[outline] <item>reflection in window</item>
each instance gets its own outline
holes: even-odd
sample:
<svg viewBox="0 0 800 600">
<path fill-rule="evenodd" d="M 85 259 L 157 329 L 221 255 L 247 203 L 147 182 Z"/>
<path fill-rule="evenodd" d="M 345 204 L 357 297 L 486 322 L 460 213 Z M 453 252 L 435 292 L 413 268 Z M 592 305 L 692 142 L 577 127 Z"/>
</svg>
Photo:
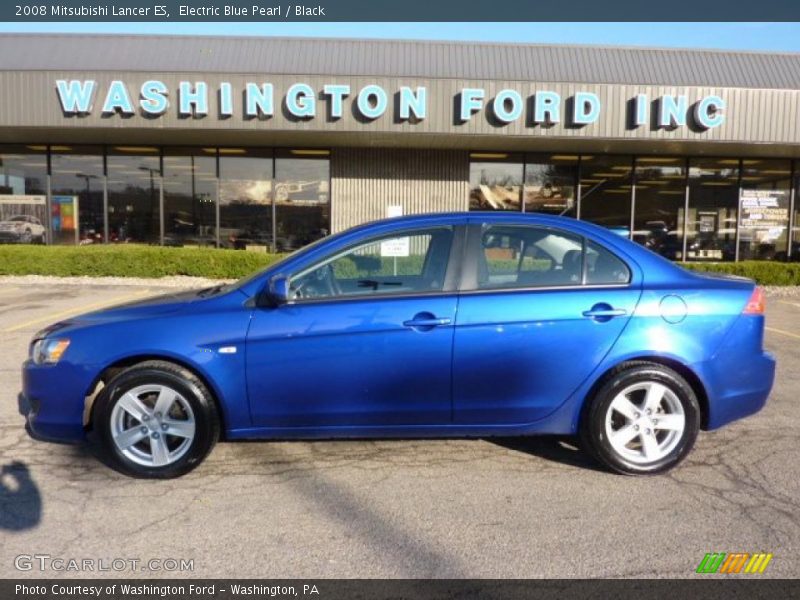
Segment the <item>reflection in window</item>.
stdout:
<svg viewBox="0 0 800 600">
<path fill-rule="evenodd" d="M 470 170 L 470 189 L 469 204 L 470 210 L 498 210 L 521 211 L 521 194 L 523 174 L 523 165 L 521 160 L 506 154 L 472 153 L 471 157 Z"/>
<path fill-rule="evenodd" d="M 632 176 L 632 158 L 625 156 L 583 156 L 581 163 L 581 219 L 590 221 L 611 229 L 624 236 L 629 236 L 631 213 Z"/>
<path fill-rule="evenodd" d="M 109 219 L 109 242 L 160 243 L 160 153 L 157 147 L 120 146 L 108 148 L 107 164 Z"/>
<path fill-rule="evenodd" d="M 734 260 L 737 218 L 739 163 L 739 159 L 717 159 L 700 158 L 690 159 L 689 170 L 689 207 L 687 227 L 687 260 Z"/>
<path fill-rule="evenodd" d="M 636 162 L 636 193 L 633 240 L 671 260 L 681 260 L 682 254 L 686 175 L 685 160 L 680 158 L 656 157 L 637 157 Z"/>
<path fill-rule="evenodd" d="M 85 147 L 51 146 L 51 220 L 53 244 L 100 243 L 104 241 L 104 217 L 103 210 L 104 176 L 102 147 Z"/>
<path fill-rule="evenodd" d="M 165 150 L 163 159 L 164 215 L 165 244 L 180 246 L 186 245 L 209 246 L 216 246 L 216 193 L 217 189 L 216 168 L 216 148 L 170 148 Z"/>
<path fill-rule="evenodd" d="M 292 277 L 290 288 L 293 299 L 311 299 L 338 296 L 363 296 L 391 294 L 427 293 L 443 290 L 444 282 L 452 240 L 452 227 L 438 227 L 393 234 L 358 245 Z"/>
<path fill-rule="evenodd" d="M 272 250 L 272 207 L 271 202 L 273 167 L 271 151 L 230 148 L 221 148 L 219 157 L 220 179 L 220 245 L 226 248 Z"/>
<path fill-rule="evenodd" d="M 741 217 L 739 237 L 740 242 L 739 255 L 740 260 L 756 259 L 761 260 L 786 259 L 790 197 L 790 185 L 791 165 L 789 160 L 746 160 L 742 162 L 741 191 Z"/>
<path fill-rule="evenodd" d="M 578 174 L 578 156 L 564 155 L 533 155 L 527 157 L 525 167 L 524 208 L 525 212 L 542 212 L 565 216 L 575 217 L 577 204 L 576 199 L 576 186 Z"/>
<path fill-rule="evenodd" d="M 545 228 L 524 226 L 486 226 L 482 234 L 481 249 L 478 259 L 478 289 L 514 288 L 581 285 L 583 256 L 582 237 Z"/>
<path fill-rule="evenodd" d="M 797 176 L 795 183 L 795 209 L 792 229 L 791 256 L 791 260 L 796 261 L 800 261 L 800 202 L 798 202 L 798 194 L 800 194 L 800 176 Z M 795 171 L 799 165 L 795 164 Z"/>
<path fill-rule="evenodd" d="M 0 242 L 13 243 L 45 243 L 47 238 L 46 228 L 48 219 L 46 199 L 47 177 L 47 154 L 45 146 L 5 146 L 0 149 Z"/>
<path fill-rule="evenodd" d="M 329 185 L 330 169 L 329 152 L 325 150 L 294 150 L 280 155 L 275 159 L 275 182 L 274 197 L 276 217 L 276 232 L 275 246 L 278 252 L 290 251 L 301 247 L 329 234 L 330 228 L 330 202 Z"/>
<path fill-rule="evenodd" d="M 630 270 L 624 262 L 605 248 L 589 240 L 586 249 L 586 285 L 616 285 L 629 283 L 631 275 Z"/>
</svg>

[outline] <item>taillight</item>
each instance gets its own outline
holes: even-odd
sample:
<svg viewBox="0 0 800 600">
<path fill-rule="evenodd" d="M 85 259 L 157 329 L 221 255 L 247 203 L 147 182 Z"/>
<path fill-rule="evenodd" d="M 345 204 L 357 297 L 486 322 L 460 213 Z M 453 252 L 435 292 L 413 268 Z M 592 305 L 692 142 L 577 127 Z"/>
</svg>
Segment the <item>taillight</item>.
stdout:
<svg viewBox="0 0 800 600">
<path fill-rule="evenodd" d="M 765 303 L 766 301 L 764 291 L 762 287 L 756 286 L 751 295 L 743 311 L 743 314 L 756 315 L 763 315 L 765 312 Z"/>
</svg>

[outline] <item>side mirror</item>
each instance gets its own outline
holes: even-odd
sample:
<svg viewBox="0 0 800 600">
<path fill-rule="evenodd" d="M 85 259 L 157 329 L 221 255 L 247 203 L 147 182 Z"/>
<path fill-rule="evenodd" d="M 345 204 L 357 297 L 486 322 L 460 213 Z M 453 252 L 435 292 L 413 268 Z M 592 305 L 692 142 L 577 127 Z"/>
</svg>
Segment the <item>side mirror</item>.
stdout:
<svg viewBox="0 0 800 600">
<path fill-rule="evenodd" d="M 289 278 L 284 275 L 277 275 L 269 280 L 267 297 L 272 306 L 280 306 L 288 303 L 290 294 L 290 285 Z"/>
</svg>

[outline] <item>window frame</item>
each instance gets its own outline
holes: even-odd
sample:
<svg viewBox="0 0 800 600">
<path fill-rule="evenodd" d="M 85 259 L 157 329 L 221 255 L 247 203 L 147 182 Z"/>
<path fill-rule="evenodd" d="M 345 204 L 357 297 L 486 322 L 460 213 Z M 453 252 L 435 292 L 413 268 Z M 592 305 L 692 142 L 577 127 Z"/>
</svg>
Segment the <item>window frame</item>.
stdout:
<svg viewBox="0 0 800 600">
<path fill-rule="evenodd" d="M 379 294 L 352 294 L 302 299 L 292 298 L 285 305 L 294 307 L 341 302 L 408 298 L 453 295 L 457 293 L 462 271 L 466 233 L 466 226 L 461 223 L 443 223 L 401 228 L 394 231 L 380 233 L 361 238 L 337 249 L 332 253 L 299 266 L 290 273 L 284 274 L 290 282 L 301 274 L 308 273 L 345 255 L 353 249 L 382 240 L 418 234 L 418 232 L 439 229 L 450 229 L 452 233 L 447 264 L 441 290 L 402 292 L 391 292 Z"/>
<path fill-rule="evenodd" d="M 635 271 L 628 260 L 622 257 L 602 242 L 579 233 L 543 224 L 511 222 L 498 220 L 473 222 L 467 225 L 464 248 L 464 256 L 461 276 L 458 285 L 459 294 L 489 294 L 556 290 L 560 291 L 611 288 L 617 289 L 632 287 L 635 277 Z M 548 230 L 558 235 L 563 235 L 580 238 L 582 255 L 581 282 L 577 284 L 483 288 L 478 288 L 478 266 L 477 253 L 482 252 L 482 237 L 486 226 L 495 227 L 510 227 L 531 228 Z M 587 265 L 586 256 L 588 245 L 590 241 L 604 249 L 621 262 L 626 268 L 628 272 L 628 281 L 623 283 L 587 284 Z"/>
</svg>

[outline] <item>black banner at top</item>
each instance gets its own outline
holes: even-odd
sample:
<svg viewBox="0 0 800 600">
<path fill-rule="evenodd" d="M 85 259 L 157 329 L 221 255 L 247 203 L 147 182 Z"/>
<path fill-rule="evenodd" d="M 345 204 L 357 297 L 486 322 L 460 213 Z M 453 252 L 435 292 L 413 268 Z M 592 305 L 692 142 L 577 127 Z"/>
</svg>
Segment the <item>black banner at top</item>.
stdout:
<svg viewBox="0 0 800 600">
<path fill-rule="evenodd" d="M 51 0 L 38 1 L 20 0 L 0 3 L 0 20 L 10 22 L 202 22 L 206 21 L 255 22 L 521 22 L 607 21 L 714 22 L 724 21 L 755 22 L 800 21 L 800 3 L 796 0 L 729 0 L 725 2 L 698 2 L 694 0 L 672 0 L 668 3 L 637 0 L 572 0 L 567 3 L 558 3 L 551 0 L 507 0 L 499 3 L 480 0 L 303 0 L 296 1 L 274 0 Z"/>
</svg>

